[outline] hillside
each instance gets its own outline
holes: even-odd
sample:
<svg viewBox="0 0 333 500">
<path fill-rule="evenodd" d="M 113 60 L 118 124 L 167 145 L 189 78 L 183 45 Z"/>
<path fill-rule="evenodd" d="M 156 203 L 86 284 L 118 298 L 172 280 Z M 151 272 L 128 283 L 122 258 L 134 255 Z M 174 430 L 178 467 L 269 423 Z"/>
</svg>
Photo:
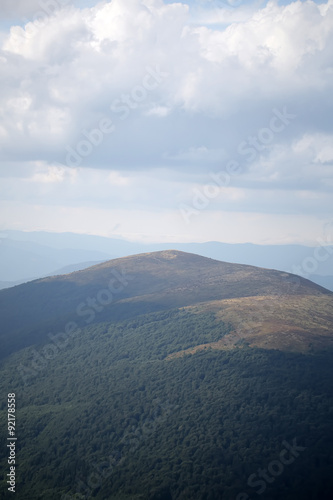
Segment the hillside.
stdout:
<svg viewBox="0 0 333 500">
<path fill-rule="evenodd" d="M 325 335 L 332 319 L 332 293 L 310 281 L 282 272 L 236 264 L 231 264 L 172 250 L 115 259 L 71 274 L 41 279 L 8 289 L 0 292 L 0 312 L 3 328 L 0 335 L 3 347 L 2 357 L 19 348 L 45 341 L 45 330 L 54 333 L 62 330 L 68 321 L 74 321 L 81 326 L 92 322 L 115 321 L 146 313 L 165 310 L 171 308 L 205 304 L 204 309 L 212 301 L 211 308 L 218 310 L 228 308 L 227 319 L 233 321 L 231 311 L 233 303 L 240 316 L 234 319 L 235 329 L 239 330 L 241 321 L 246 321 L 249 307 L 257 311 L 261 318 L 268 315 L 264 311 L 271 311 L 276 326 L 275 308 L 290 304 L 289 297 L 293 297 L 295 307 L 289 310 L 292 316 L 291 325 L 295 324 L 295 312 L 299 307 L 307 310 L 309 315 L 321 315 L 322 319 L 316 326 Z M 280 323 L 281 329 L 288 327 L 288 320 L 283 313 L 285 322 Z M 304 330 L 307 326 L 302 316 L 300 327 Z M 250 305 L 245 297 L 256 297 Z M 324 315 L 319 307 L 326 309 Z M 259 297 L 266 297 L 264 303 Z"/>
<path fill-rule="evenodd" d="M 273 315 L 277 330 L 275 309 L 290 305 L 289 297 L 293 297 L 295 308 L 287 307 L 292 317 L 289 325 L 294 325 L 298 309 L 305 309 L 310 316 L 322 316 L 314 326 L 319 329 L 321 334 L 327 335 L 332 319 L 332 293 L 310 281 L 282 272 L 222 262 L 182 252 L 170 250 L 115 259 L 68 275 L 45 278 L 0 291 L 0 312 L 3 326 L 0 336 L 3 345 L 2 356 L 32 344 L 45 342 L 45 330 L 54 333 L 61 331 L 70 320 L 82 326 L 93 322 L 116 321 L 141 314 L 204 303 L 204 308 L 211 307 L 218 312 L 227 308 L 228 320 L 239 330 L 241 321 L 246 321 L 249 307 L 261 317 Z M 230 314 L 233 304 L 239 315 L 234 319 Z M 283 314 L 282 329 L 288 326 L 289 319 Z M 300 327 L 304 330 L 307 326 L 302 315 Z M 244 298 L 256 297 L 251 303 Z M 305 338 L 307 345 L 313 341 Z M 265 303 L 258 298 L 265 297 Z M 274 347 L 268 342 L 267 347 Z"/>
<path fill-rule="evenodd" d="M 333 293 L 308 281 L 283 272 L 227 263 L 172 250 L 117 259 L 68 275 L 47 278 L 0 292 L 2 361 L 0 367 L 0 388 L 3 394 L 16 393 L 17 472 L 16 497 L 20 500 L 248 500 L 259 495 L 266 500 L 331 499 L 333 456 L 333 351 L 332 347 L 333 317 Z M 5 473 L 0 481 L 0 498 L 9 498 Z M 0 449 L 0 466 L 8 471 L 7 448 Z M 6 397 L 0 403 L 0 419 L 7 420 Z M 2 425 L 0 437 L 4 443 L 7 438 L 7 429 Z"/>
</svg>

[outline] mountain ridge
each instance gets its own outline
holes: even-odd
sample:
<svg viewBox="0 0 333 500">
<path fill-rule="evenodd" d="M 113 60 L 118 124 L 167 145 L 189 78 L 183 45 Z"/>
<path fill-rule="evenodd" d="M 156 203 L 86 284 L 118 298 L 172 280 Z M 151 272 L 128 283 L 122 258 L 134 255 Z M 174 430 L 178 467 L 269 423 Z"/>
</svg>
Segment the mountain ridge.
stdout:
<svg viewBox="0 0 333 500">
<path fill-rule="evenodd" d="M 58 269 L 64 266 L 83 263 L 88 260 L 103 261 L 126 256 L 175 248 L 179 250 L 233 263 L 239 263 L 290 272 L 304 276 L 321 285 L 333 290 L 333 249 L 329 235 L 324 235 L 322 240 L 318 239 L 317 247 L 287 244 L 283 245 L 259 245 L 248 243 L 237 244 L 218 242 L 188 243 L 145 243 L 131 242 L 120 239 L 70 233 L 27 232 L 7 230 L 0 233 L 0 273 L 1 281 L 12 282 L 18 281 L 25 282 L 48 275 L 54 275 Z M 320 259 L 316 257 L 319 249 Z"/>
<path fill-rule="evenodd" d="M 292 324 L 297 329 L 293 315 L 302 323 L 302 335 L 306 337 L 307 326 L 296 308 L 309 309 L 313 317 L 318 317 L 320 307 L 324 310 L 322 323 L 317 322 L 309 331 L 311 342 L 296 340 L 302 343 L 312 344 L 315 326 L 324 334 L 332 320 L 331 306 L 333 293 L 305 279 L 289 273 L 239 264 L 232 264 L 176 250 L 165 250 L 120 258 L 97 264 L 89 268 L 64 275 L 44 278 L 8 289 L 0 291 L 0 308 L 3 324 L 1 336 L 4 346 L 3 352 L 7 355 L 14 351 L 15 342 L 24 347 L 42 342 L 45 337 L 45 332 L 54 334 L 71 320 L 84 326 L 94 322 L 117 321 L 159 311 L 187 307 L 213 311 L 223 319 L 220 312 L 224 308 L 235 330 L 240 332 L 242 323 L 246 324 L 246 319 L 253 307 L 262 321 L 266 314 L 262 307 L 265 296 L 266 311 L 270 308 L 269 332 L 271 336 L 275 322 L 274 315 L 283 316 L 280 309 L 288 310 L 288 317 L 283 320 L 284 328 L 290 329 L 288 325 Z M 12 304 L 20 304 L 20 315 L 16 314 Z M 255 346 L 255 341 L 248 333 L 244 337 Z M 331 340 L 321 338 L 320 346 Z M 287 306 L 292 301 L 294 305 L 294 311 Z M 233 307 L 227 302 L 233 300 Z M 276 347 L 276 337 L 273 342 Z"/>
</svg>

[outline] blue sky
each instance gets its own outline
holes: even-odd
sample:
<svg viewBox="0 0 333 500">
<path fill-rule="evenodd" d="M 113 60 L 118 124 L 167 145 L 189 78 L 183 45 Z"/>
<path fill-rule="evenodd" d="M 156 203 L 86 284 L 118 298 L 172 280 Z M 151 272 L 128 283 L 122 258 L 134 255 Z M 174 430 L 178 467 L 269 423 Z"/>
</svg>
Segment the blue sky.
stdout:
<svg viewBox="0 0 333 500">
<path fill-rule="evenodd" d="M 0 229 L 71 231 L 145 241 L 207 241 L 316 244 L 332 217 L 333 157 L 333 0 L 322 2 L 251 2 L 208 0 L 181 2 L 154 0 L 73 1 L 69 0 L 4 0 L 1 5 L 0 44 L 1 85 L 0 106 Z"/>
</svg>

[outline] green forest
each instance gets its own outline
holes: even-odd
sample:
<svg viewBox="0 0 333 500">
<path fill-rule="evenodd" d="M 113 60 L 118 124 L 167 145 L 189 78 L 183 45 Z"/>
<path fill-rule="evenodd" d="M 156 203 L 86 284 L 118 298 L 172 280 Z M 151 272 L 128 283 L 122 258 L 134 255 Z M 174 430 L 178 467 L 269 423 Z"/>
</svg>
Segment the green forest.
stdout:
<svg viewBox="0 0 333 500">
<path fill-rule="evenodd" d="M 85 499 L 116 500 L 241 500 L 257 498 L 279 500 L 331 498 L 333 457 L 333 356 L 330 351 L 307 355 L 254 348 L 241 343 L 236 349 L 220 351 L 206 349 L 190 355 L 168 360 L 168 355 L 202 343 L 214 342 L 230 331 L 230 325 L 217 321 L 213 313 L 196 314 L 185 308 L 143 315 L 128 321 L 95 324 L 81 330 L 53 359 L 49 359 L 24 380 L 18 366 L 30 367 L 34 354 L 42 347 L 29 348 L 14 354 L 1 364 L 1 392 L 15 392 L 17 403 L 17 498 L 21 500 Z M 1 447 L 3 471 L 7 468 L 6 448 Z M 2 400 L 1 421 L 6 420 L 6 401 Z M 4 475 L 0 491 L 7 491 Z M 279 456 L 286 456 L 288 464 L 280 462 Z M 2 428 L 2 443 L 6 438 L 6 429 Z M 296 446 L 294 455 L 285 448 Z"/>
</svg>

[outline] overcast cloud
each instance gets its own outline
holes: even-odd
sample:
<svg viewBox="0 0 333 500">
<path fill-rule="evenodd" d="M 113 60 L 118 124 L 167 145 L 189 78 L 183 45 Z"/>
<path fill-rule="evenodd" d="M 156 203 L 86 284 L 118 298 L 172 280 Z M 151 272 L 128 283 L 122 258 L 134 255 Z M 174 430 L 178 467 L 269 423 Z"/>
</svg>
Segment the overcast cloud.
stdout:
<svg viewBox="0 0 333 500">
<path fill-rule="evenodd" d="M 325 224 L 332 219 L 333 155 L 333 0 L 322 2 L 238 2 L 204 1 L 175 3 L 158 0 L 114 0 L 110 2 L 75 2 L 67 0 L 35 0 L 12 2 L 1 0 L 1 62 L 0 127 L 1 229 L 73 231 L 154 241 L 208 241 L 271 243 L 296 243 L 316 244 Z"/>
</svg>

